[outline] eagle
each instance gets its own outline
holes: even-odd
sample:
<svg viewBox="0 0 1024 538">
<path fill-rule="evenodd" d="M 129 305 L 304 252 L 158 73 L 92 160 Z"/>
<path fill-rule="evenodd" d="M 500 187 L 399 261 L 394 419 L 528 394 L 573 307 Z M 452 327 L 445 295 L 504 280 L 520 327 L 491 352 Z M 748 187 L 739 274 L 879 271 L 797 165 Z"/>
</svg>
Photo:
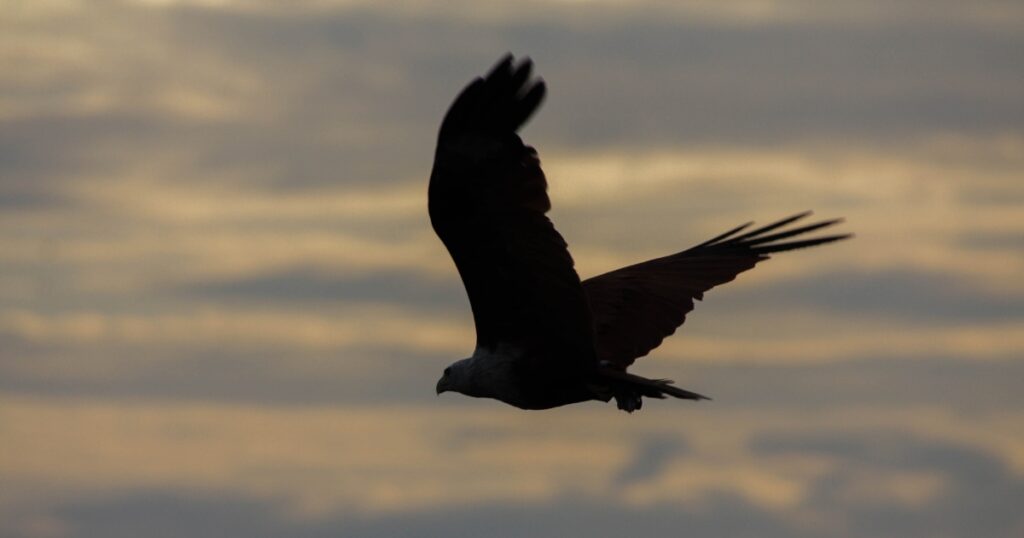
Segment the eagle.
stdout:
<svg viewBox="0 0 1024 538">
<path fill-rule="evenodd" d="M 633 362 L 656 348 L 684 322 L 686 316 L 707 290 L 730 281 L 774 253 L 825 244 L 847 238 L 850 234 L 809 237 L 804 234 L 835 225 L 840 219 L 793 226 L 811 213 L 807 211 L 755 229 L 746 223 L 681 252 L 622 268 L 581 281 L 566 243 L 546 215 L 551 205 L 537 152 L 521 140 L 517 132 L 539 108 L 547 89 L 542 79 L 532 77 L 532 60 L 507 54 L 485 76 L 475 78 L 458 95 L 441 122 L 428 191 L 428 210 L 432 227 L 449 252 L 467 291 L 477 335 L 473 355 L 448 365 L 436 386 L 437 395 L 451 390 L 471 397 L 492 398 L 522 409 L 540 410 L 592 400 L 607 402 L 614 398 L 618 408 L 630 413 L 641 408 L 642 398 L 702 400 L 708 397 L 676 387 L 671 380 L 646 378 L 626 371 Z"/>
</svg>

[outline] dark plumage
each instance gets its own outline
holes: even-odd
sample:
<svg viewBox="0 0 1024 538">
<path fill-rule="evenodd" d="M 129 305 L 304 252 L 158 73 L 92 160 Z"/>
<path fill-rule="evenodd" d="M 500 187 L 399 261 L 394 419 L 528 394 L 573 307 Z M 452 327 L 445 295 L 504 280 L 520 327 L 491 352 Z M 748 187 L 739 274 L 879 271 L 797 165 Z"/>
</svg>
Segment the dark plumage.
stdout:
<svg viewBox="0 0 1024 538">
<path fill-rule="evenodd" d="M 465 285 L 473 313 L 478 341 L 473 356 L 450 365 L 436 386 L 438 393 L 451 390 L 471 396 L 494 398 L 524 409 L 544 409 L 593 399 L 605 401 L 615 398 L 619 408 L 630 412 L 640 408 L 643 396 L 658 398 L 707 399 L 701 395 L 674 387 L 669 380 L 650 380 L 625 371 L 636 358 L 646 355 L 679 327 L 705 291 L 729 281 L 774 253 L 837 241 L 849 235 L 832 235 L 807 239 L 796 237 L 835 224 L 838 220 L 787 228 L 809 211 L 751 231 L 744 225 L 682 252 L 619 269 L 581 282 L 563 238 L 545 215 L 550 208 L 546 180 L 535 150 L 524 144 L 516 132 L 538 108 L 545 94 L 544 82 L 530 79 L 532 65 L 529 58 L 517 64 L 509 54 L 484 77 L 473 80 L 458 96 L 442 121 L 429 189 L 429 211 L 432 225 L 451 255 Z"/>
</svg>

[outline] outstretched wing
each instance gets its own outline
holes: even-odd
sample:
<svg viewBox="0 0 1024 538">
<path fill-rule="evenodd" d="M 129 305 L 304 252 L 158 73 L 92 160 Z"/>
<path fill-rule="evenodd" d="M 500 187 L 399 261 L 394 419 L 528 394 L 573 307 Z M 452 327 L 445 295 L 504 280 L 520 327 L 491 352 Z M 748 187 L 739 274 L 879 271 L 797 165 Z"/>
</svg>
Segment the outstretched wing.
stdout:
<svg viewBox="0 0 1024 538">
<path fill-rule="evenodd" d="M 597 356 L 602 363 L 623 369 L 658 346 L 685 321 L 685 317 L 694 307 L 694 300 L 703 299 L 703 293 L 716 286 L 731 281 L 740 273 L 750 269 L 773 253 L 809 247 L 845 239 L 850 235 L 833 235 L 807 239 L 789 240 L 797 236 L 835 224 L 839 219 L 775 231 L 811 214 L 806 212 L 745 233 L 739 234 L 753 223 L 748 223 L 682 252 L 619 269 L 585 280 L 583 284 L 595 324 Z"/>
<path fill-rule="evenodd" d="M 473 80 L 454 101 L 441 126 L 429 190 L 429 212 L 432 225 L 453 258 L 465 286 L 473 310 L 478 346 L 493 349 L 501 342 L 530 350 L 532 355 L 544 358 L 544 368 L 594 366 L 593 328 L 586 300 L 565 242 L 545 215 L 550 208 L 546 180 L 534 149 L 523 144 L 516 132 L 538 108 L 546 90 L 543 81 L 530 81 L 531 63 L 528 58 L 516 66 L 510 54 L 497 64 L 486 77 Z"/>
</svg>

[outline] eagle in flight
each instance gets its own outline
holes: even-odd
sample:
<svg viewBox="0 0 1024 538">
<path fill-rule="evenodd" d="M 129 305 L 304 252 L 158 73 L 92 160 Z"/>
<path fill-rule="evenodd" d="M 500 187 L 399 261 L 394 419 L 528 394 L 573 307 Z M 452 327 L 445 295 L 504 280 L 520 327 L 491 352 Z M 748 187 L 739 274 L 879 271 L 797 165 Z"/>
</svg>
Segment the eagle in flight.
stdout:
<svg viewBox="0 0 1024 538">
<path fill-rule="evenodd" d="M 674 386 L 672 380 L 644 378 L 626 370 L 638 358 L 646 355 L 677 329 L 705 291 L 729 281 L 775 253 L 838 241 L 850 235 L 802 236 L 840 222 L 836 220 L 790 226 L 810 213 L 803 213 L 748 231 L 750 222 L 681 252 L 618 269 L 580 282 L 566 243 L 545 214 L 550 208 L 545 177 L 535 149 L 523 143 L 517 132 L 540 106 L 546 91 L 543 80 L 531 78 L 532 63 L 528 58 L 518 62 L 508 54 L 484 77 L 474 79 L 457 97 L 441 123 L 429 188 L 429 214 L 433 228 L 450 253 L 468 293 L 477 336 L 474 354 L 448 366 L 436 386 L 437 393 L 452 391 L 473 397 L 493 398 L 522 409 L 546 409 L 589 400 L 616 401 L 618 408 L 630 412 L 641 408 L 642 397 L 699 400 L 707 397 Z"/>
</svg>

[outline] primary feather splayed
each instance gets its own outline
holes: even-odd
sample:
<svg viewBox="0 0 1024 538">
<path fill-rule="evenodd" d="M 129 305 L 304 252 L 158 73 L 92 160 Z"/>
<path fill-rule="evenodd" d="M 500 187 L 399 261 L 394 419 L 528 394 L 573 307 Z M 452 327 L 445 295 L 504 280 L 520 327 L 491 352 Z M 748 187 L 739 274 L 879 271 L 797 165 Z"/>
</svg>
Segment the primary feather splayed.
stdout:
<svg viewBox="0 0 1024 538">
<path fill-rule="evenodd" d="M 834 225 L 838 219 L 793 227 L 808 211 L 747 232 L 749 223 L 682 252 L 619 269 L 581 282 L 563 238 L 545 215 L 550 208 L 546 179 L 535 150 L 524 144 L 516 132 L 538 108 L 547 90 L 543 81 L 531 79 L 532 63 L 528 58 L 517 64 L 509 54 L 484 77 L 473 80 L 458 96 L 442 121 L 429 188 L 429 210 L 432 226 L 452 256 L 467 291 L 473 314 L 477 338 L 474 354 L 447 367 L 435 390 L 496 399 L 523 409 L 544 409 L 590 400 L 610 401 L 614 397 L 619 408 L 629 412 L 640 409 L 643 397 L 699 400 L 707 397 L 674 386 L 670 380 L 645 378 L 626 372 L 629 365 L 658 346 L 681 325 L 705 291 L 735 278 L 773 253 L 814 246 L 847 238 L 847 234 L 798 239 L 800 235 Z"/>
</svg>

